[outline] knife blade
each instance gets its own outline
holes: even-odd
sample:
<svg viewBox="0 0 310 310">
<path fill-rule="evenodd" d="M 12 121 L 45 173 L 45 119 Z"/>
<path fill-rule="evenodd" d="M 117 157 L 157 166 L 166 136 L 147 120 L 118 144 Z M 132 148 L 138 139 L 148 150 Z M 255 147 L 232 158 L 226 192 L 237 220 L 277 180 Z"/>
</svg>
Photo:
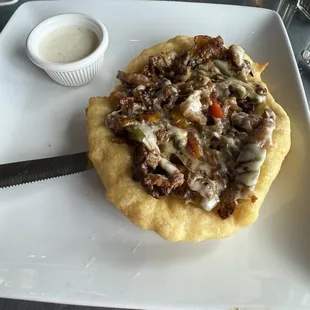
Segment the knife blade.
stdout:
<svg viewBox="0 0 310 310">
<path fill-rule="evenodd" d="M 2 164 L 0 166 L 0 188 L 2 188 L 29 183 L 36 181 L 43 180 L 73 174 L 92 169 L 93 167 L 88 157 L 88 152 L 81 152 L 81 153 L 38 159 Z"/>
</svg>

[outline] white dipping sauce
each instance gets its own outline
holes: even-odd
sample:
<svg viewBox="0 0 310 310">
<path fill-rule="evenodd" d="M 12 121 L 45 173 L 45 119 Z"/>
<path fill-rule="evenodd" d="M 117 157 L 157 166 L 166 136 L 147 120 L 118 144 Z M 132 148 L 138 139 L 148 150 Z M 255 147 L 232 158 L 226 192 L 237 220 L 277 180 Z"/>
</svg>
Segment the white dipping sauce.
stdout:
<svg viewBox="0 0 310 310">
<path fill-rule="evenodd" d="M 88 28 L 77 26 L 69 26 L 55 29 L 46 35 L 39 46 L 39 52 L 42 58 L 48 61 L 58 63 L 68 63 L 80 60 L 91 54 L 99 45 L 99 39 L 95 32 Z"/>
</svg>

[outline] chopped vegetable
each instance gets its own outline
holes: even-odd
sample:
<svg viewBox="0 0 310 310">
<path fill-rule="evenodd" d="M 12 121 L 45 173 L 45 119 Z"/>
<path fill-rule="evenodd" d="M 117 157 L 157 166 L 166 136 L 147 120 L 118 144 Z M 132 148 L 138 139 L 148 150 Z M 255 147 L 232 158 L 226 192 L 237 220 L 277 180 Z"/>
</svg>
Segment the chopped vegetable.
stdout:
<svg viewBox="0 0 310 310">
<path fill-rule="evenodd" d="M 200 158 L 202 155 L 202 151 L 201 147 L 199 143 L 199 141 L 196 135 L 193 131 L 189 131 L 188 133 L 187 148 L 190 153 L 196 158 Z"/>
<path fill-rule="evenodd" d="M 190 127 L 191 123 L 191 122 L 184 117 L 179 108 L 179 106 L 177 106 L 171 110 L 172 124 L 176 126 L 177 127 L 184 129 Z"/>
<path fill-rule="evenodd" d="M 159 120 L 161 116 L 161 113 L 158 111 L 154 113 L 151 112 L 147 112 L 142 115 L 142 118 L 146 121 L 152 123 L 153 123 Z"/>
<path fill-rule="evenodd" d="M 145 135 L 143 131 L 139 128 L 135 127 L 132 127 L 128 129 L 130 138 L 134 140 L 136 140 L 140 142 L 142 142 L 142 141 L 145 137 Z"/>
<path fill-rule="evenodd" d="M 218 118 L 223 118 L 224 116 L 222 109 L 215 96 L 211 96 L 212 104 L 210 107 L 210 112 L 211 116 Z"/>
</svg>

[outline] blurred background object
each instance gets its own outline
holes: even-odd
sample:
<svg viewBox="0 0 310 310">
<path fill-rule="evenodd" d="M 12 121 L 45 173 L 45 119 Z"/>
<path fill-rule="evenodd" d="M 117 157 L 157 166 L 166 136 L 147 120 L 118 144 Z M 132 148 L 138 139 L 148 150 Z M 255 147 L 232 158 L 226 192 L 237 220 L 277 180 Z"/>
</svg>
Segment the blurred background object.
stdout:
<svg viewBox="0 0 310 310">
<path fill-rule="evenodd" d="M 0 0 L 0 6 L 5 6 L 12 5 L 18 2 L 20 0 Z"/>
<path fill-rule="evenodd" d="M 308 20 L 310 20 L 310 0 L 299 0 L 297 4 L 297 8 L 301 11 Z"/>
</svg>

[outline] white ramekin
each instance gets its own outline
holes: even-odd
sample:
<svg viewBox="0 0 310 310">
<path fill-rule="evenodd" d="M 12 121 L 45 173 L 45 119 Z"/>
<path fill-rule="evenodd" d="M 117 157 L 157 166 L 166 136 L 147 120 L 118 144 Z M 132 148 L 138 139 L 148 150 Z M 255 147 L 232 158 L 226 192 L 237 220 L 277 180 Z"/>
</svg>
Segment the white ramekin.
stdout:
<svg viewBox="0 0 310 310">
<path fill-rule="evenodd" d="M 109 41 L 108 32 L 105 26 L 98 20 L 88 15 L 77 13 L 69 13 L 67 14 L 60 14 L 47 19 L 37 25 L 30 33 L 26 41 L 26 52 L 30 60 L 36 65 L 44 70 L 53 80 L 62 85 L 69 86 L 79 86 L 89 83 L 96 76 L 103 66 L 104 54 L 107 48 Z M 86 57 L 75 62 L 67 63 L 56 63 L 44 60 L 39 53 L 39 47 L 42 40 L 49 32 L 61 27 L 65 27 L 68 26 L 77 26 L 86 27 L 94 31 L 97 35 L 99 39 L 99 44 L 95 51 Z"/>
</svg>

